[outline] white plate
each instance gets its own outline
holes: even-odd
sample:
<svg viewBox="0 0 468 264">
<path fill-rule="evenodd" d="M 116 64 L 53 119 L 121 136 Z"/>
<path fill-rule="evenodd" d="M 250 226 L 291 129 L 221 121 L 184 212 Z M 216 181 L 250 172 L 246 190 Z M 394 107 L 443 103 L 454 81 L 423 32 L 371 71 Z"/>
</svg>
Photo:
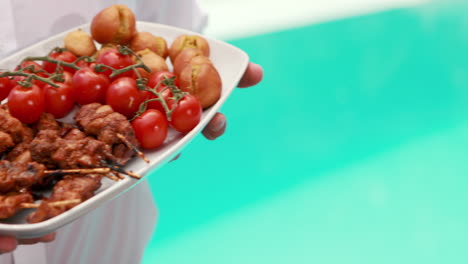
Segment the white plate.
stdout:
<svg viewBox="0 0 468 264">
<path fill-rule="evenodd" d="M 143 176 L 147 175 L 163 165 L 176 155 L 179 151 L 197 135 L 219 109 L 237 85 L 247 67 L 249 59 L 246 53 L 231 45 L 221 41 L 204 37 L 208 40 L 210 47 L 210 58 L 220 74 L 222 81 L 222 95 L 217 103 L 204 111 L 201 121 L 192 131 L 184 135 L 171 129 L 163 146 L 157 150 L 144 152 L 151 162 L 147 164 L 138 158 L 134 158 L 125 168 Z M 25 222 L 25 216 L 35 209 L 24 210 L 15 216 L 7 220 L 0 221 L 0 235 L 11 235 L 21 238 L 38 237 L 52 232 L 97 208 L 105 202 L 115 198 L 136 185 L 140 181 L 130 178 L 114 182 L 105 178 L 102 186 L 93 197 L 66 212 L 60 215 L 40 223 L 30 224 Z M 28 56 L 42 56 L 48 53 L 52 48 L 63 45 L 63 39 L 66 34 L 75 29 L 71 29 L 20 51 L 0 61 L 0 69 L 13 69 L 24 58 Z M 165 25 L 143 22 L 137 22 L 137 30 L 145 31 L 164 38 L 169 46 L 177 36 L 184 34 L 197 34 L 197 33 L 182 29 Z M 89 33 L 89 24 L 78 27 Z M 171 64 L 168 58 L 167 63 Z"/>
</svg>

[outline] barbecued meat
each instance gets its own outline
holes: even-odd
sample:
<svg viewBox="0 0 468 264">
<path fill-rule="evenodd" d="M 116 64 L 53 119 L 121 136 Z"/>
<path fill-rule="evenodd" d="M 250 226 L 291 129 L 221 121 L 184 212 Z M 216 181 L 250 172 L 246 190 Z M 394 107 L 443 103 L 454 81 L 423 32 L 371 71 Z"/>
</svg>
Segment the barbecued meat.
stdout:
<svg viewBox="0 0 468 264">
<path fill-rule="evenodd" d="M 81 201 L 81 202 L 86 200 L 93 196 L 95 191 L 101 187 L 101 175 L 87 175 L 85 176 L 68 176 L 56 183 L 53 189 L 52 195 L 49 199 L 42 201 L 42 202 L 38 209 L 27 217 L 27 221 L 30 223 L 35 223 L 44 221 L 60 214 L 70 209 L 79 203 L 71 203 L 66 205 L 52 206 L 51 203 L 61 201 L 67 201 L 76 199 Z"/>
<path fill-rule="evenodd" d="M 43 114 L 38 122 L 32 125 L 24 125 L 0 107 L 0 152 L 5 159 L 0 161 L 0 218 L 10 217 L 22 208 L 21 203 L 31 203 L 34 199 L 28 192 L 33 191 L 37 188 L 49 188 L 53 186 L 52 195 L 43 201 L 37 210 L 27 218 L 28 222 L 33 223 L 40 222 L 53 217 L 73 207 L 94 195 L 95 190 L 100 189 L 102 174 L 94 174 L 63 177 L 64 173 L 74 173 L 76 172 L 46 171 L 46 169 L 78 169 L 111 166 L 112 170 L 127 173 L 121 168 L 134 154 L 134 149 L 128 145 L 138 146 L 134 131 L 128 120 L 122 115 L 113 111 L 110 106 L 104 106 L 96 103 L 81 107 L 75 118 L 78 126 L 57 122 L 51 114 Z"/>
<path fill-rule="evenodd" d="M 47 166 L 47 168 L 56 168 L 55 162 L 51 158 L 52 154 L 60 148 L 61 146 L 58 141 L 59 137 L 59 130 L 48 130 L 43 130 L 39 131 L 35 138 L 34 138 L 29 145 L 29 149 L 31 153 L 32 160 L 43 164 Z"/>
<path fill-rule="evenodd" d="M 0 153 L 2 153 L 13 147 L 15 144 L 13 141 L 12 137 L 8 134 L 4 132 L 0 131 Z"/>
<path fill-rule="evenodd" d="M 38 122 L 37 120 L 36 127 L 36 128 L 38 131 L 45 130 L 58 130 L 60 129 L 60 125 L 59 124 L 55 119 L 53 115 L 49 113 L 43 113 L 40 118 Z"/>
<path fill-rule="evenodd" d="M 67 132 L 63 137 L 64 139 L 69 140 L 74 140 L 83 139 L 87 137 L 85 133 L 80 130 L 76 128 L 73 128 L 68 131 Z"/>
<path fill-rule="evenodd" d="M 101 141 L 88 137 L 78 139 L 58 139 L 57 142 L 60 146 L 51 156 L 51 160 L 56 164 L 58 168 L 82 168 L 101 167 L 103 161 L 112 161 L 115 159 L 112 154 L 109 146 Z"/>
<path fill-rule="evenodd" d="M 97 137 L 97 139 L 111 146 L 112 152 L 120 164 L 125 164 L 135 154 L 132 148 L 127 147 L 117 135 L 119 134 L 126 138 L 133 146 L 138 147 L 138 143 L 133 128 L 127 118 L 119 113 L 113 111 L 109 105 L 102 105 L 98 103 L 94 103 L 82 106 L 76 114 L 75 119 L 80 127 L 81 126 L 86 133 Z"/>
<path fill-rule="evenodd" d="M 45 166 L 39 163 L 35 162 L 19 163 L 21 162 L 11 162 L 7 160 L 0 160 L 0 193 L 6 193 L 12 191 L 19 190 L 30 187 L 37 182 L 40 182 L 44 176 Z"/>
<path fill-rule="evenodd" d="M 26 192 L 19 193 L 13 192 L 14 193 L 9 193 L 4 195 L 0 195 L 0 219 L 8 218 L 16 214 L 16 213 L 22 209 L 20 205 L 23 203 L 32 203 L 33 201 L 33 197 L 30 193 Z"/>
<path fill-rule="evenodd" d="M 21 142 L 23 133 L 23 126 L 21 122 L 17 119 L 13 117 L 6 111 L 0 108 L 0 131 L 10 135 L 14 143 L 18 143 Z"/>
</svg>

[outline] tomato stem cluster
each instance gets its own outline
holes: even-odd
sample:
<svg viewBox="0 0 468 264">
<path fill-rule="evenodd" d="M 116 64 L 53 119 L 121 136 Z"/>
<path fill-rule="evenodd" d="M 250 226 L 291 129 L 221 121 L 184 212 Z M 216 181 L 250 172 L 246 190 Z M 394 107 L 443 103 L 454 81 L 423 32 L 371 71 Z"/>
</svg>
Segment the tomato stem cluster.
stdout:
<svg viewBox="0 0 468 264">
<path fill-rule="evenodd" d="M 112 73 L 109 77 L 112 78 L 123 73 L 133 70 L 135 70 L 138 68 L 142 68 L 148 72 L 152 72 L 151 71 L 145 64 L 141 63 L 137 64 L 131 65 L 121 69 L 116 69 L 110 66 L 102 64 L 96 64 L 94 68 L 95 71 L 98 72 L 103 72 L 107 70 L 105 69 L 109 69 L 113 72 Z"/>
<path fill-rule="evenodd" d="M 175 109 L 175 107 L 169 107 L 166 101 L 163 97 L 163 92 L 169 88 L 173 96 L 169 98 L 174 101 L 173 106 L 176 106 L 180 100 L 184 97 L 186 93 L 179 89 L 174 83 L 175 77 L 167 78 L 166 77 L 158 83 L 155 87 L 147 89 L 146 86 L 143 89 L 139 88 L 140 90 L 147 91 L 151 93 L 157 97 L 155 98 L 149 99 L 145 101 L 140 104 L 139 111 L 135 115 L 132 120 L 136 118 L 146 111 L 148 103 L 154 101 L 159 101 L 165 111 L 168 121 L 171 121 L 171 117 L 172 113 Z M 165 87 L 158 92 L 160 85 L 165 85 Z"/>
<path fill-rule="evenodd" d="M 18 83 L 22 86 L 27 88 L 31 87 L 33 83 L 32 82 L 33 80 L 37 80 L 43 82 L 52 86 L 53 87 L 57 88 L 60 86 L 56 84 L 52 81 L 59 81 L 61 77 L 62 79 L 62 74 L 54 74 L 49 76 L 51 77 L 46 78 L 38 76 L 36 73 L 40 73 L 44 71 L 43 70 L 37 71 L 34 70 L 34 65 L 29 65 L 29 66 L 22 68 L 20 68 L 16 71 L 8 72 L 4 72 L 0 74 L 0 78 L 5 77 L 22 76 L 27 78 L 23 81 L 19 81 Z"/>
<path fill-rule="evenodd" d="M 81 60 L 79 59 L 78 58 L 75 62 L 71 63 L 66 62 L 53 59 L 48 56 L 41 56 L 39 57 L 27 57 L 22 61 L 44 61 L 56 64 L 63 66 L 69 67 L 75 70 L 79 70 L 81 68 L 75 64 L 79 61 Z"/>
</svg>

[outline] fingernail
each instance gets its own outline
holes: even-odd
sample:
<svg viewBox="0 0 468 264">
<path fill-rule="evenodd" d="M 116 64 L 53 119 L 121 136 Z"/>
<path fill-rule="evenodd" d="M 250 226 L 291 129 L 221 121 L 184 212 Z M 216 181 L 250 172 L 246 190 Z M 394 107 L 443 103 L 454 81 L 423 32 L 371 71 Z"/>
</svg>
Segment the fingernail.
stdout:
<svg viewBox="0 0 468 264">
<path fill-rule="evenodd" d="M 217 122 L 215 122 L 211 128 L 212 131 L 214 132 L 218 132 L 222 130 L 225 126 L 226 123 L 226 119 L 225 118 L 221 118 L 221 120 Z"/>
</svg>

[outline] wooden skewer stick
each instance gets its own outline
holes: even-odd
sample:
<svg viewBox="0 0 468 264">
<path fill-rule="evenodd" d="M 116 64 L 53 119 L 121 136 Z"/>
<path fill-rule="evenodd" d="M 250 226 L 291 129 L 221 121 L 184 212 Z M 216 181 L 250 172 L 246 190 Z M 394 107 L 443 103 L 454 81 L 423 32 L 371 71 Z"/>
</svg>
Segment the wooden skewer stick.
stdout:
<svg viewBox="0 0 468 264">
<path fill-rule="evenodd" d="M 40 204 L 30 203 L 21 203 L 20 206 L 20 208 L 25 208 L 23 209 L 30 208 L 37 208 L 41 205 Z"/>
<path fill-rule="evenodd" d="M 133 178 L 140 179 L 141 179 L 141 176 L 134 173 L 130 171 L 123 170 L 122 168 L 114 167 L 111 168 L 117 172 L 127 175 Z"/>
<path fill-rule="evenodd" d="M 131 171 L 125 171 L 124 173 L 132 177 L 137 179 L 141 179 L 141 176 L 136 174 Z"/>
<path fill-rule="evenodd" d="M 77 204 L 81 202 L 81 199 L 74 199 L 70 200 L 61 201 L 53 202 L 49 202 L 48 205 L 53 207 L 56 206 L 61 206 L 73 204 Z M 42 204 L 30 203 L 21 203 L 20 206 L 22 208 L 37 208 Z"/>
<path fill-rule="evenodd" d="M 81 169 L 68 169 L 48 170 L 44 170 L 45 174 L 91 174 L 95 173 L 102 174 L 106 174 L 110 172 L 112 170 L 109 168 L 85 168 Z"/>
<path fill-rule="evenodd" d="M 109 173 L 110 174 L 105 174 L 106 177 L 114 181 L 118 181 L 123 178 L 117 177 L 116 176 Z"/>
<path fill-rule="evenodd" d="M 120 179 L 125 179 L 125 177 L 118 172 L 114 171 L 113 174 Z"/>
<path fill-rule="evenodd" d="M 104 162 L 102 163 L 113 171 L 124 174 L 137 179 L 141 179 L 142 178 L 141 176 L 134 173 L 133 172 L 124 170 L 121 166 L 114 164 L 109 164 Z"/>
<path fill-rule="evenodd" d="M 119 133 L 117 133 L 117 137 L 129 148 L 133 149 L 137 155 L 147 163 L 149 163 L 150 162 L 143 153 L 139 150 L 121 134 Z"/>
</svg>

